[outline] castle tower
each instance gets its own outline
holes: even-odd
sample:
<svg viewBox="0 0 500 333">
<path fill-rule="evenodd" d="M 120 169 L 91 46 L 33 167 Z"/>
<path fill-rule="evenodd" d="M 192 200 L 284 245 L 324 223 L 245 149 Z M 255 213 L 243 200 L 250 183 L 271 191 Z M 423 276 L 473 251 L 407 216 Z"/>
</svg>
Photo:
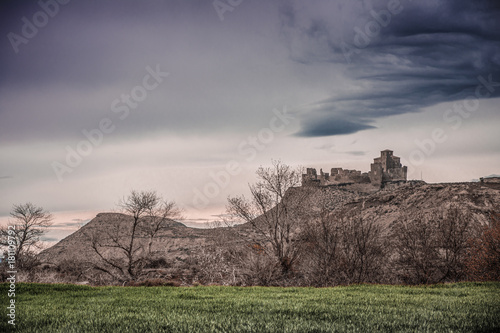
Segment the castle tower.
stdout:
<svg viewBox="0 0 500 333">
<path fill-rule="evenodd" d="M 401 158 L 393 155 L 393 151 L 387 149 L 382 151 L 381 152 L 381 156 L 374 159 L 374 163 L 371 164 L 371 170 L 369 174 L 371 182 L 375 184 L 381 184 L 385 182 L 392 181 L 407 181 L 407 167 L 401 165 L 400 159 Z"/>
<path fill-rule="evenodd" d="M 382 151 L 381 152 L 381 156 L 382 170 L 386 173 L 388 169 L 394 168 L 393 153 L 393 151 L 387 149 Z"/>
</svg>

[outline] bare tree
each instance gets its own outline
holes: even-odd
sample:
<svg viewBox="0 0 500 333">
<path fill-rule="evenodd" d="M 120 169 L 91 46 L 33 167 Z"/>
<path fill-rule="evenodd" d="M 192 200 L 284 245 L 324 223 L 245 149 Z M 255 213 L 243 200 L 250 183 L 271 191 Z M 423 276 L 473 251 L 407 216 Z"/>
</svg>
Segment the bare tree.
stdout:
<svg viewBox="0 0 500 333">
<path fill-rule="evenodd" d="M 147 222 L 142 227 L 143 233 L 148 237 L 147 254 L 148 257 L 153 254 L 152 246 L 155 239 L 158 234 L 167 229 L 168 225 L 165 221 L 182 219 L 182 213 L 174 201 L 165 201 L 158 197 L 158 202 L 150 207 L 144 214 L 147 218 Z M 124 209 L 134 216 L 135 207 L 129 207 Z"/>
<path fill-rule="evenodd" d="M 369 282 L 378 282 L 381 274 L 381 268 L 385 264 L 387 252 L 384 243 L 381 226 L 356 214 L 339 211 L 332 212 L 323 209 L 315 219 L 310 220 L 303 232 L 305 258 L 302 263 L 305 268 L 307 281 L 317 286 Z"/>
<path fill-rule="evenodd" d="M 303 219 L 303 210 L 304 201 L 307 196 L 305 191 L 293 188 L 300 185 L 301 170 L 292 168 L 278 161 L 273 161 L 273 166 L 266 168 L 261 167 L 256 171 L 259 181 L 253 185 L 249 185 L 251 196 L 248 200 L 243 196 L 229 198 L 227 209 L 229 213 L 247 223 L 252 231 L 247 236 L 252 245 L 259 246 L 266 255 L 274 259 L 275 264 L 284 276 L 290 273 L 299 256 L 300 250 L 300 244 L 295 237 L 297 229 Z"/>
<path fill-rule="evenodd" d="M 331 211 L 323 208 L 318 214 L 318 216 L 309 220 L 302 232 L 304 255 L 305 257 L 303 261 L 302 266 L 308 280 L 307 284 L 312 284 L 318 286 L 323 286 L 334 285 L 338 283 L 339 263 L 342 239 L 341 226 L 336 217 Z"/>
<path fill-rule="evenodd" d="M 392 232 L 397 259 L 395 261 L 395 267 L 399 276 L 404 283 L 419 284 L 431 283 L 436 280 L 439 253 L 436 244 L 436 236 L 435 231 L 430 222 L 430 217 L 422 212 L 413 212 L 405 215 L 395 222 Z"/>
<path fill-rule="evenodd" d="M 345 282 L 349 283 L 378 282 L 386 256 L 386 247 L 384 243 L 381 225 L 372 220 L 364 218 L 358 214 L 353 214 L 340 217 L 341 233 L 342 237 L 341 254 L 342 262 L 341 269 L 344 273 L 346 278 Z"/>
<path fill-rule="evenodd" d="M 427 212 L 409 212 L 393 224 L 392 236 L 397 257 L 395 262 L 398 273 L 403 282 L 415 284 L 436 283 L 450 281 L 459 281 L 465 277 L 467 254 L 470 246 L 469 239 L 477 237 L 478 223 L 468 209 L 451 206 L 446 209 Z"/>
<path fill-rule="evenodd" d="M 8 225 L 0 228 L 0 245 L 3 247 L 9 247 L 9 240 L 13 240 L 15 244 L 15 255 L 17 260 L 22 260 L 23 255 L 24 256 L 33 254 L 41 249 L 40 237 L 46 232 L 48 227 L 52 224 L 53 217 L 50 213 L 42 208 L 28 202 L 24 204 L 14 205 L 10 215 L 12 218 Z"/>
<path fill-rule="evenodd" d="M 466 264 L 468 260 L 468 254 L 470 246 L 470 239 L 477 239 L 480 232 L 480 224 L 476 220 L 470 210 L 460 208 L 454 205 L 435 217 L 436 232 L 438 239 L 438 244 L 440 251 L 441 265 L 440 263 L 441 275 L 440 282 L 445 281 L 457 281 L 464 280 L 466 275 Z"/>
<path fill-rule="evenodd" d="M 119 204 L 125 214 L 120 216 L 118 223 L 112 223 L 104 228 L 95 229 L 87 235 L 91 243 L 92 248 L 99 258 L 99 262 L 95 264 L 94 268 L 106 273 L 121 282 L 136 280 L 142 275 L 144 267 L 152 258 L 153 252 L 152 244 L 159 233 L 168 227 L 168 222 L 175 218 L 181 218 L 180 211 L 174 202 L 163 200 L 155 191 L 132 191 L 129 196 L 121 200 Z"/>
</svg>

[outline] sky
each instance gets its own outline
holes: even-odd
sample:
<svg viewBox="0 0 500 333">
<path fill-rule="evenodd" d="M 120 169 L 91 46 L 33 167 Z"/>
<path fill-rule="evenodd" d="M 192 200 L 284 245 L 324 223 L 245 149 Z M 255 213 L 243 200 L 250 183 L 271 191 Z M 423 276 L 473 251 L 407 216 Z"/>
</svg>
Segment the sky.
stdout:
<svg viewBox="0 0 500 333">
<path fill-rule="evenodd" d="M 133 190 L 155 190 L 166 199 L 173 200 L 184 210 L 185 223 L 194 226 L 213 220 L 225 211 L 226 197 L 248 193 L 248 184 L 256 181 L 256 168 L 270 165 L 273 159 L 294 166 L 322 168 L 342 167 L 366 172 L 381 150 L 390 149 L 408 166 L 410 179 L 422 179 L 428 182 L 460 182 L 500 173 L 500 103 L 500 5 L 499 1 L 411 0 L 327 0 L 299 1 L 229 0 L 159 1 L 53 0 L 29 1 L 3 0 L 0 7 L 0 223 L 6 224 L 13 204 L 31 202 L 52 212 L 55 222 L 44 240 L 54 242 L 76 230 L 100 212 L 117 211 L 117 202 Z"/>
</svg>

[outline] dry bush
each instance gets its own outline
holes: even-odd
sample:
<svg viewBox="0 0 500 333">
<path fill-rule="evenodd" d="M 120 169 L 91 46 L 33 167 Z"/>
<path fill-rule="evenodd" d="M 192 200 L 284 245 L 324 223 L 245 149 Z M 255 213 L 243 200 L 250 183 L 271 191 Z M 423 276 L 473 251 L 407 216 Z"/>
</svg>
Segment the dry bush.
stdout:
<svg viewBox="0 0 500 333">
<path fill-rule="evenodd" d="M 273 286 L 286 286 L 293 278 L 294 270 L 292 269 L 288 271 L 286 275 L 283 273 L 281 264 L 278 264 L 274 258 L 267 255 L 260 244 L 247 244 L 241 253 L 241 257 L 237 267 L 238 276 L 237 277 L 240 284 L 244 285 Z"/>
<path fill-rule="evenodd" d="M 144 269 L 156 269 L 167 268 L 171 266 L 171 265 L 165 258 L 161 257 L 157 258 L 152 258 L 144 265 Z"/>
<path fill-rule="evenodd" d="M 500 281 L 500 212 L 492 212 L 490 219 L 489 224 L 481 228 L 480 237 L 470 240 L 470 249 L 468 255 L 468 260 L 466 266 L 467 273 L 469 280 L 480 281 Z"/>
<path fill-rule="evenodd" d="M 304 272 L 305 283 L 317 286 L 328 286 L 342 284 L 374 282 L 380 282 L 382 277 L 382 267 L 386 265 L 387 259 L 387 248 L 384 243 L 381 227 L 373 221 L 365 219 L 358 215 L 341 212 L 334 212 L 322 211 L 317 218 L 310 221 L 303 230 L 303 249 L 302 268 Z"/>
<path fill-rule="evenodd" d="M 230 285 L 235 284 L 234 270 L 236 263 L 232 261 L 233 257 L 232 253 L 226 248 L 218 248 L 214 246 L 208 246 L 201 249 L 201 250 L 196 256 L 194 261 L 196 265 L 196 278 L 198 282 L 205 285 L 210 284 Z"/>
<path fill-rule="evenodd" d="M 265 254 L 261 245 L 254 243 L 239 242 L 237 240 L 224 244 L 212 244 L 203 248 L 196 256 L 193 263 L 196 267 L 196 281 L 206 286 L 211 284 L 241 286 L 258 285 L 263 286 L 278 285 L 282 276 L 281 269 L 274 260 Z"/>
<path fill-rule="evenodd" d="M 137 281 L 130 281 L 124 285 L 128 286 L 132 286 L 134 287 L 143 286 L 149 287 L 162 286 L 167 286 L 180 287 L 182 283 L 180 282 L 182 281 L 156 278 L 157 279 L 149 279 Z"/>
<path fill-rule="evenodd" d="M 409 212 L 392 225 L 392 234 L 393 244 L 396 254 L 394 262 L 396 273 L 402 282 L 410 284 L 423 284 L 458 281 L 465 279 L 465 270 L 467 255 L 470 245 L 469 239 L 476 237 L 478 223 L 468 209 L 452 205 L 447 209 L 428 212 L 417 211 Z"/>
</svg>

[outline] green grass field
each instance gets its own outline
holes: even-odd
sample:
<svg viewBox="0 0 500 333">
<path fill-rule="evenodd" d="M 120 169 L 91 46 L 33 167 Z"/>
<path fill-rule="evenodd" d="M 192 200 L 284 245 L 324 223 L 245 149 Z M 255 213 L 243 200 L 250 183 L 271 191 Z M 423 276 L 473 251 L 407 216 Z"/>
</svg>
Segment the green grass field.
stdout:
<svg viewBox="0 0 500 333">
<path fill-rule="evenodd" d="M 416 287 L 369 285 L 329 288 L 202 287 L 96 287 L 64 285 L 16 284 L 16 332 L 97 332 L 330 332 L 500 332 L 500 283 L 460 283 L 456 284 Z M 0 284 L 0 302 L 2 309 L 0 332 L 12 331 L 6 317 L 6 307 L 9 301 L 7 284 Z"/>
</svg>

